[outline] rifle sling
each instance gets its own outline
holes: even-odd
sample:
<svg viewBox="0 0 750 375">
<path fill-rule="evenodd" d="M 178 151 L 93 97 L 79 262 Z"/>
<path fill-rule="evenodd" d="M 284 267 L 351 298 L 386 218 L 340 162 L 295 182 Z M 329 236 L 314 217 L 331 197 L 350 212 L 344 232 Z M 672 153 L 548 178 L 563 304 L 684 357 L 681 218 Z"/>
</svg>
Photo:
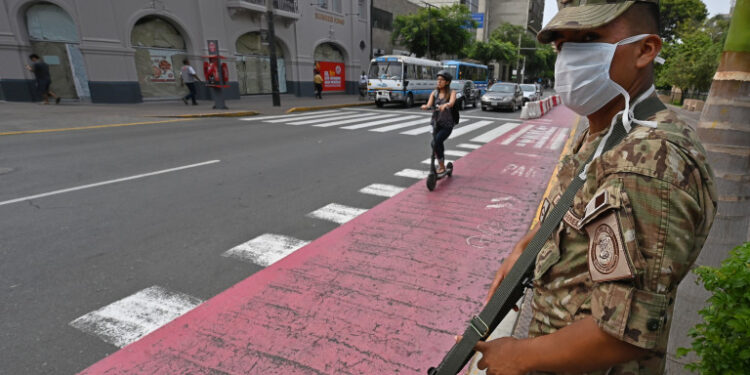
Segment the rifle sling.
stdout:
<svg viewBox="0 0 750 375">
<path fill-rule="evenodd" d="M 428 375 L 455 375 L 462 369 L 473 355 L 475 346 L 478 341 L 486 339 L 506 315 L 516 304 L 523 294 L 524 286 L 529 284 L 537 256 L 550 236 L 558 226 L 565 214 L 571 206 L 575 196 L 585 181 L 577 176 L 584 170 L 582 166 L 555 206 L 546 217 L 539 230 L 533 237 L 489 301 L 479 315 L 473 317 L 463 334 L 462 340 L 454 345 L 446 355 L 439 366 L 428 370 Z M 634 110 L 635 118 L 644 119 L 666 108 L 656 96 L 651 96 L 639 104 Z M 604 149 L 605 153 L 628 135 L 619 117 L 611 134 L 607 140 Z M 590 162 L 595 152 L 591 152 L 587 159 L 586 164 Z"/>
</svg>

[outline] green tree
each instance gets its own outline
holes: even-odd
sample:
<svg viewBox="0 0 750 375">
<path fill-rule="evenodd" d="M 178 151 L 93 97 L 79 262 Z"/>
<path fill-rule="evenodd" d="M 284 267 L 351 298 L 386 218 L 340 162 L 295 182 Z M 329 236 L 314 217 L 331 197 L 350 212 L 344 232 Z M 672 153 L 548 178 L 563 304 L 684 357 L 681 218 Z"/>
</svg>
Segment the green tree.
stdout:
<svg viewBox="0 0 750 375">
<path fill-rule="evenodd" d="M 483 64 L 487 64 L 493 61 L 511 63 L 516 61 L 517 53 L 517 47 L 511 43 L 497 40 L 491 40 L 487 42 L 475 42 L 467 48 L 467 56 L 483 63 Z"/>
<path fill-rule="evenodd" d="M 700 25 L 706 18 L 708 14 L 705 4 L 700 0 L 662 0 L 659 2 L 660 12 L 660 27 L 661 25 L 660 35 L 666 42 L 670 43 L 677 39 L 679 31 L 687 25 L 694 24 Z"/>
<path fill-rule="evenodd" d="M 405 46 L 412 52 L 419 56 L 434 56 L 442 54 L 461 55 L 472 42 L 472 34 L 467 26 L 476 26 L 476 22 L 472 20 L 470 11 L 465 5 L 458 4 L 450 6 L 436 8 L 432 7 L 420 9 L 417 13 L 409 15 L 398 15 L 394 21 L 393 26 L 392 42 Z"/>
<path fill-rule="evenodd" d="M 682 30 L 678 40 L 664 45 L 662 56 L 666 61 L 664 65 L 657 69 L 657 86 L 664 87 L 676 86 L 683 90 L 690 89 L 706 91 L 710 88 L 713 77 L 719 63 L 719 58 L 725 42 L 728 26 L 728 21 L 720 17 L 714 17 L 696 28 Z"/>
<path fill-rule="evenodd" d="M 534 36 L 526 32 L 522 26 L 513 25 L 508 23 L 503 23 L 490 34 L 490 42 L 508 43 L 513 46 L 514 50 L 518 51 L 520 38 L 520 54 L 525 57 L 525 76 L 539 78 L 553 78 L 554 74 L 554 66 L 556 54 L 551 46 L 543 44 L 537 42 Z M 516 61 L 513 59 L 509 60 L 502 60 L 515 65 Z"/>
</svg>

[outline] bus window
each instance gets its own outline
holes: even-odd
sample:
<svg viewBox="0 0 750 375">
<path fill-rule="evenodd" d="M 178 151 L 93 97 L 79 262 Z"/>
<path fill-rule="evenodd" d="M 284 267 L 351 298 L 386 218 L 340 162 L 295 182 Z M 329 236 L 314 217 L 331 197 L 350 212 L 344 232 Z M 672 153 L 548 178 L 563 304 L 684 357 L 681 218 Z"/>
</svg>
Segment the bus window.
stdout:
<svg viewBox="0 0 750 375">
<path fill-rule="evenodd" d="M 402 63 L 393 61 L 394 62 L 375 62 L 371 63 L 370 70 L 367 78 L 374 79 L 383 79 L 398 80 L 402 79 Z"/>
</svg>

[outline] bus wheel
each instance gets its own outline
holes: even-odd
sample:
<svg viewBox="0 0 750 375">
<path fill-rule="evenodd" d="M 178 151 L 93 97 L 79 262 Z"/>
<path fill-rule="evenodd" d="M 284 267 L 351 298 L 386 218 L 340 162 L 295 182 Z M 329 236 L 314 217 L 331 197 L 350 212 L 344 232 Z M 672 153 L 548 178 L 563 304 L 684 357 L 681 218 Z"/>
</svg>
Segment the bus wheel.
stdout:
<svg viewBox="0 0 750 375">
<path fill-rule="evenodd" d="M 411 108 L 413 106 L 414 102 L 414 101 L 413 97 L 411 93 L 409 93 L 406 98 L 404 102 L 404 106 L 407 108 Z"/>
</svg>

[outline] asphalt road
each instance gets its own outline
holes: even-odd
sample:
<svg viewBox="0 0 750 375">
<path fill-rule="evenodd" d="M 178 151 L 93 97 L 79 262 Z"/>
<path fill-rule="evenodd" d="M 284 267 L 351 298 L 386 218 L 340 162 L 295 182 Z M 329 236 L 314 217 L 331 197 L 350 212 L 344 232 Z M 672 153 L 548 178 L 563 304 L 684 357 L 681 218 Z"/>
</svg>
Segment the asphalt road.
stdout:
<svg viewBox="0 0 750 375">
<path fill-rule="evenodd" d="M 305 216 L 331 202 L 368 210 L 387 198 L 358 192 L 373 182 L 407 188 L 418 180 L 394 175 L 404 169 L 428 170 L 422 161 L 429 157 L 429 134 L 401 134 L 421 126 L 371 132 L 398 123 L 404 116 L 417 116 L 418 121 L 429 115 L 414 108 L 387 107 L 382 109 L 350 109 L 333 111 L 328 122 L 349 120 L 353 122 L 329 127 L 318 127 L 313 124 L 288 125 L 314 113 L 303 114 L 273 123 L 263 119 L 214 118 L 172 123 L 0 137 L 0 328 L 0 374 L 70 374 L 78 372 L 119 348 L 70 325 L 77 318 L 155 285 L 205 301 L 262 269 L 259 265 L 223 256 L 223 252 L 268 232 L 311 241 L 339 226 L 333 222 Z M 448 151 L 507 122 L 517 123 L 520 112 L 485 112 L 469 108 L 461 114 L 466 121 L 455 129 L 483 121 L 487 124 L 445 142 Z M 342 127 L 389 119 L 398 120 L 353 130 Z M 373 120 L 372 116 L 397 115 Z"/>
</svg>

